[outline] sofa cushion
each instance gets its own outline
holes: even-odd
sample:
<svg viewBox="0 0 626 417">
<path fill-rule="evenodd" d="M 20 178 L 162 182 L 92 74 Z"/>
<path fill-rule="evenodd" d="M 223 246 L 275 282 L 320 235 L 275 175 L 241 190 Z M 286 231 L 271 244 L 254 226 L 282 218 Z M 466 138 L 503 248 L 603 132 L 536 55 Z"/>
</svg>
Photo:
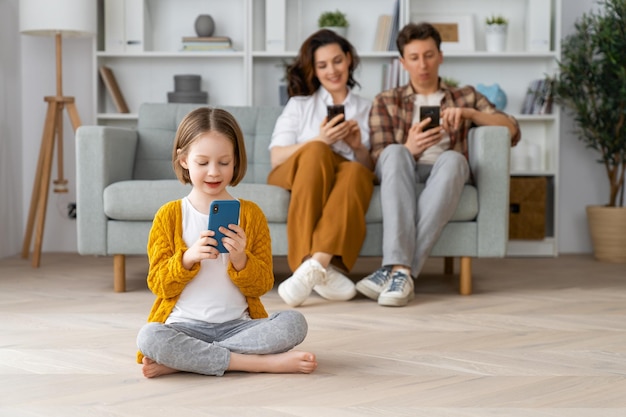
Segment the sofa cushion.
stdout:
<svg viewBox="0 0 626 417">
<path fill-rule="evenodd" d="M 133 221 L 151 221 L 159 208 L 168 201 L 179 199 L 187 195 L 190 191 L 190 186 L 181 184 L 178 180 L 134 180 L 113 183 L 104 189 L 104 211 L 109 219 Z M 257 203 L 270 223 L 286 223 L 290 196 L 289 192 L 279 187 L 266 184 L 239 183 L 236 187 L 229 187 L 229 191 L 234 197 L 249 200 Z M 478 205 L 477 192 L 475 186 L 467 185 L 463 191 L 459 205 L 451 221 L 468 221 L 476 218 L 478 211 Z M 382 211 L 380 195 L 380 187 L 376 185 L 366 217 L 366 223 L 382 223 Z"/>
<path fill-rule="evenodd" d="M 191 186 L 182 184 L 176 180 L 133 180 L 113 183 L 104 189 L 104 210 L 108 219 L 134 221 L 152 221 L 159 208 L 168 201 L 179 199 L 189 194 Z M 258 204 L 267 217 L 268 222 L 286 223 L 290 193 L 282 188 L 271 185 L 241 183 L 235 187 L 229 187 L 228 191 L 235 197 L 253 201 Z"/>
<path fill-rule="evenodd" d="M 472 185 L 466 185 L 463 190 L 459 204 L 451 220 L 452 221 L 470 221 L 476 219 L 478 212 L 478 200 L 477 189 Z M 374 189 L 370 205 L 366 215 L 366 223 L 381 223 L 383 218 L 382 214 L 382 210 L 380 190 L 380 186 L 375 186 Z M 419 184 L 418 189 L 420 194 L 424 187 L 424 184 Z"/>
<path fill-rule="evenodd" d="M 166 203 L 173 200 L 179 199 L 189 194 L 192 186 L 183 184 L 177 180 L 132 180 L 130 181 L 122 181 L 114 183 L 106 187 L 103 194 L 104 212 L 109 219 L 133 221 L 152 221 L 159 208 Z"/>
</svg>

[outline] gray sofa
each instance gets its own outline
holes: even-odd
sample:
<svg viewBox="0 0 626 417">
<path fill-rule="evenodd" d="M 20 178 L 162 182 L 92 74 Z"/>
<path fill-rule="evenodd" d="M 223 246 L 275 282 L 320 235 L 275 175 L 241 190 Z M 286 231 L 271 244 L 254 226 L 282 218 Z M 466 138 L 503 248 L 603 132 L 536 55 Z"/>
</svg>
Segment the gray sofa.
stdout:
<svg viewBox="0 0 626 417">
<path fill-rule="evenodd" d="M 190 187 L 183 185 L 175 178 L 171 163 L 172 144 L 177 126 L 185 114 L 199 106 L 192 104 L 148 103 L 140 106 L 137 130 L 106 126 L 82 126 L 76 132 L 78 252 L 83 255 L 113 256 L 114 291 L 125 292 L 125 255 L 146 254 L 146 244 L 153 217 L 159 207 L 166 202 L 186 196 Z M 470 130 L 470 163 L 476 185 L 467 185 L 453 220 L 447 225 L 432 252 L 432 256 L 446 257 L 446 273 L 452 273 L 453 257 L 461 257 L 460 294 L 471 294 L 471 257 L 504 257 L 508 238 L 509 154 L 510 141 L 507 129 L 502 127 L 481 127 Z M 244 181 L 230 191 L 234 196 L 255 201 L 265 213 L 269 224 L 274 256 L 287 255 L 286 222 L 290 193 L 280 188 L 265 184 L 270 165 L 268 146 L 275 122 L 282 109 L 278 107 L 225 107 L 239 122 L 245 137 L 249 166 Z M 382 217 L 379 190 L 376 186 L 366 218 L 367 236 L 360 252 L 361 256 L 382 256 Z"/>
</svg>

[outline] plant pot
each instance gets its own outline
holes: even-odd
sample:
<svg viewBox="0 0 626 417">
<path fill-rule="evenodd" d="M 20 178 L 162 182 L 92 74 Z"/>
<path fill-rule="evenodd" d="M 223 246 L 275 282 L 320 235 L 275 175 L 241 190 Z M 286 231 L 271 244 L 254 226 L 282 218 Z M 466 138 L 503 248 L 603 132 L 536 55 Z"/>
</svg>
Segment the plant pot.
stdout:
<svg viewBox="0 0 626 417">
<path fill-rule="evenodd" d="M 626 207 L 588 206 L 586 210 L 595 258 L 600 261 L 620 263 L 626 263 Z"/>
<path fill-rule="evenodd" d="M 321 29 L 326 29 L 334 31 L 336 33 L 341 36 L 345 38 L 347 38 L 347 27 L 328 26 L 320 28 Z"/>
<path fill-rule="evenodd" d="M 501 52 L 505 51 L 506 47 L 507 31 L 507 24 L 492 24 L 485 26 L 486 44 L 486 48 L 488 52 Z"/>
</svg>

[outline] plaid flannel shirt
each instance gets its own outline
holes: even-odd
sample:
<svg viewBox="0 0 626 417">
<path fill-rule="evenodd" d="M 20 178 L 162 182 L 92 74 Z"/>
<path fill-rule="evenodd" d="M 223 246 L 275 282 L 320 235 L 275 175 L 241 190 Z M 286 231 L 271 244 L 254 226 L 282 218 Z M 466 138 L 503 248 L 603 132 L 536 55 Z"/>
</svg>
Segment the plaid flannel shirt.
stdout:
<svg viewBox="0 0 626 417">
<path fill-rule="evenodd" d="M 410 84 L 396 88 L 384 91 L 376 96 L 373 102 L 369 118 L 371 150 L 372 159 L 376 162 L 382 151 L 387 145 L 395 143 L 404 144 L 407 139 L 409 130 L 413 122 L 414 103 L 416 94 Z M 452 107 L 470 107 L 486 113 L 503 113 L 499 111 L 489 102 L 487 98 L 470 86 L 458 88 L 451 88 L 440 80 L 440 87 L 444 94 L 441 104 L 441 110 Z M 476 126 L 469 120 L 465 120 L 458 131 L 450 133 L 450 148 L 462 153 L 467 157 L 467 136 L 470 128 Z M 507 115 L 516 126 L 516 132 L 511 138 L 512 146 L 516 145 L 521 136 L 518 123 L 514 117 Z"/>
</svg>

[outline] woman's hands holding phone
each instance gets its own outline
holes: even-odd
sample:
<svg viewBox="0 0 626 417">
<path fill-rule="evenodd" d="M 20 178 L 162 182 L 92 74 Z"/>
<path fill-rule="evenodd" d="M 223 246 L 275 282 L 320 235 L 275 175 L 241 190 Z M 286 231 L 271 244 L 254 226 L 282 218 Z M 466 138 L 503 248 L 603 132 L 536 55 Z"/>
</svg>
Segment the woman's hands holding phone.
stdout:
<svg viewBox="0 0 626 417">
<path fill-rule="evenodd" d="M 344 121 L 345 114 L 340 114 L 329 120 L 326 116 L 320 126 L 320 132 L 319 139 L 329 145 L 331 145 L 338 141 L 343 140 L 347 137 L 351 130 L 353 125 L 357 122 L 353 121 Z"/>
</svg>

